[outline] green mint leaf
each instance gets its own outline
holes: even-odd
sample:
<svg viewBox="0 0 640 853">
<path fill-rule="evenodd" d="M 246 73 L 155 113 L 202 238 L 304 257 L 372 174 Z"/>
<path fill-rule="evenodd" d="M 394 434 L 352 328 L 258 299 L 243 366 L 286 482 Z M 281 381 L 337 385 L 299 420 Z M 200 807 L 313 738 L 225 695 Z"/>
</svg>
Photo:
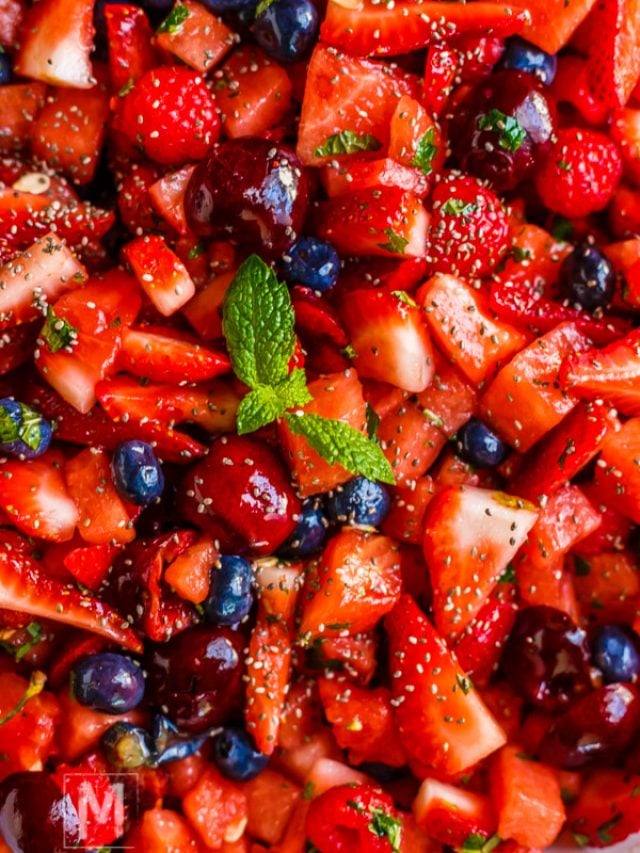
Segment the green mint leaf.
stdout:
<svg viewBox="0 0 640 853">
<path fill-rule="evenodd" d="M 189 10 L 182 3 L 176 3 L 176 4 L 165 20 L 162 22 L 157 31 L 159 33 L 163 33 L 174 34 L 179 31 L 183 23 L 190 15 Z"/>
<path fill-rule="evenodd" d="M 390 465 L 379 446 L 348 424 L 341 421 L 324 418 L 313 414 L 286 414 L 285 419 L 288 426 L 294 434 L 305 437 L 312 448 L 331 464 L 340 464 L 355 475 L 361 474 L 371 480 L 377 480 L 391 484 L 396 482 Z"/>
<path fill-rule="evenodd" d="M 481 130 L 488 130 L 495 131 L 498 135 L 498 144 L 500 148 L 513 152 L 519 150 L 526 138 L 526 132 L 514 116 L 508 115 L 496 109 L 491 109 L 489 112 L 479 117 L 478 122 L 478 128 Z"/>
<path fill-rule="evenodd" d="M 255 12 L 255 18 L 257 18 L 276 1 L 274 0 L 261 0 L 256 7 Z"/>
<path fill-rule="evenodd" d="M 581 577 L 585 577 L 589 575 L 591 571 L 591 565 L 587 560 L 577 554 L 574 558 L 574 567 L 576 575 Z"/>
<path fill-rule="evenodd" d="M 296 369 L 284 380 L 276 385 L 259 385 L 247 394 L 240 403 L 237 415 L 237 432 L 241 435 L 253 432 L 282 416 L 288 408 L 304 405 L 312 399 L 306 385 L 306 375 L 303 369 Z"/>
<path fill-rule="evenodd" d="M 509 563 L 503 573 L 499 578 L 498 583 L 502 584 L 513 583 L 516 581 L 516 574 L 515 569 L 513 563 Z"/>
<path fill-rule="evenodd" d="M 579 847 L 584 847 L 588 845 L 590 841 L 589 836 L 579 833 L 573 833 L 573 837 L 575 841 Z"/>
<path fill-rule="evenodd" d="M 402 822 L 383 811 L 381 808 L 375 808 L 370 811 L 371 819 L 368 828 L 371 833 L 381 838 L 386 838 L 389 842 L 394 853 L 399 853 L 402 833 Z"/>
<path fill-rule="evenodd" d="M 471 216 L 475 211 L 477 206 L 473 203 L 466 203 L 464 200 L 452 197 L 448 199 L 442 204 L 440 209 L 445 215 L 458 216 Z"/>
<path fill-rule="evenodd" d="M 349 130 L 345 130 L 328 137 L 323 144 L 314 150 L 314 156 L 321 157 L 352 154 L 364 151 L 376 151 L 382 147 L 380 141 L 370 134 L 358 134 Z"/>
<path fill-rule="evenodd" d="M 127 81 L 119 90 L 117 94 L 119 98 L 124 98 L 134 88 L 135 82 L 134 78 L 130 77 Z"/>
<path fill-rule="evenodd" d="M 416 302 L 403 290 L 398 290 L 396 291 L 392 291 L 392 295 L 394 296 L 402 302 L 413 307 L 418 307 Z"/>
<path fill-rule="evenodd" d="M 377 438 L 380 422 L 380 418 L 371 405 L 367 402 L 366 407 L 366 427 L 369 440 L 377 442 Z"/>
<path fill-rule="evenodd" d="M 4 408 L 0 408 L 0 443 L 6 445 L 20 440 L 28 447 L 33 450 L 37 450 L 41 442 L 41 425 L 43 420 L 41 414 L 23 403 L 19 403 L 19 416 L 15 418 Z"/>
<path fill-rule="evenodd" d="M 294 314 L 287 286 L 278 280 L 272 269 L 257 256 L 252 254 L 241 266 L 226 293 L 223 306 L 223 330 L 235 374 L 246 384 L 253 388 L 263 385 L 275 385 L 286 379 L 289 373 L 289 363 L 295 349 Z"/>
<path fill-rule="evenodd" d="M 24 643 L 15 650 L 15 658 L 17 662 L 23 659 L 28 653 L 32 649 L 39 643 L 42 637 L 42 626 L 37 622 L 31 622 L 26 626 L 26 631 L 30 639 L 25 641 Z"/>
<path fill-rule="evenodd" d="M 302 800 L 308 801 L 313 798 L 314 790 L 315 786 L 313 782 L 307 781 L 303 789 L 302 794 Z"/>
<path fill-rule="evenodd" d="M 48 306 L 45 322 L 40 334 L 47 345 L 51 353 L 55 353 L 68 346 L 71 346 L 76 342 L 78 330 L 64 319 L 57 316 L 51 306 Z"/>
<path fill-rule="evenodd" d="M 203 254 L 205 250 L 205 245 L 201 242 L 197 242 L 189 251 L 187 257 L 190 260 L 195 260 Z"/>
<path fill-rule="evenodd" d="M 426 175 L 431 174 L 433 167 L 433 160 L 438 151 L 438 147 L 434 143 L 434 128 L 430 128 L 421 138 L 418 142 L 414 157 L 411 162 L 412 166 L 416 167 Z"/>
<path fill-rule="evenodd" d="M 552 236 L 556 239 L 565 241 L 571 239 L 573 232 L 573 225 L 568 219 L 561 217 L 556 217 L 551 230 Z"/>
<path fill-rule="evenodd" d="M 286 409 L 305 405 L 313 399 L 307 388 L 306 381 L 306 374 L 304 369 L 296 368 L 292 372 L 286 379 L 276 385 L 275 389 L 283 403 Z"/>
<path fill-rule="evenodd" d="M 392 228 L 388 228 L 383 232 L 388 239 L 387 242 L 378 244 L 379 247 L 393 253 L 400 254 L 404 254 L 406 246 L 408 245 L 408 240 L 395 232 Z"/>
<path fill-rule="evenodd" d="M 612 844 L 614 839 L 609 830 L 611 829 L 622 819 L 623 815 L 619 813 L 609 820 L 600 825 L 597 829 L 597 834 L 600 841 L 605 845 Z"/>
<path fill-rule="evenodd" d="M 501 843 L 502 839 L 496 834 L 488 838 L 480 834 L 472 833 L 464 841 L 460 853 L 490 853 Z"/>
</svg>

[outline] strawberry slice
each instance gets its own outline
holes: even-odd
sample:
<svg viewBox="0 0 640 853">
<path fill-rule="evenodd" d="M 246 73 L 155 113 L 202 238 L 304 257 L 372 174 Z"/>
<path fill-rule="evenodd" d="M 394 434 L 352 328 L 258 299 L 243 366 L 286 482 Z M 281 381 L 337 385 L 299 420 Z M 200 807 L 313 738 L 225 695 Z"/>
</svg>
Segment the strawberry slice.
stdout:
<svg viewBox="0 0 640 853">
<path fill-rule="evenodd" d="M 135 652 L 143 650 L 140 641 L 121 615 L 106 603 L 91 595 L 82 593 L 72 584 L 65 584 L 45 574 L 39 564 L 14 549 L 0 549 L 0 607 L 23 611 L 32 615 L 67 624 L 104 637 Z M 30 463 L 19 463 L 26 466 Z"/>
<path fill-rule="evenodd" d="M 265 754 L 271 755 L 275 749 L 278 730 L 285 702 L 291 666 L 291 640 L 288 627 L 282 621 L 273 621 L 265 611 L 261 609 L 250 638 L 247 665 L 247 678 L 245 712 L 245 721 L 247 729 L 252 735 L 259 750 Z"/>
<path fill-rule="evenodd" d="M 152 44 L 153 33 L 145 11 L 139 7 L 132 5 L 109 4 L 104 7 L 104 15 L 109 52 L 109 66 L 112 89 L 117 93 L 131 81 L 135 82 L 148 70 L 158 64 L 159 58 Z"/>
<path fill-rule="evenodd" d="M 515 622 L 517 609 L 513 601 L 492 597 L 481 608 L 473 622 L 469 624 L 455 645 L 456 656 L 463 670 L 478 683 L 486 683 L 498 665 L 504 644 Z"/>
<path fill-rule="evenodd" d="M 86 271 L 82 265 L 55 233 L 51 232 L 35 242 L 31 247 L 3 265 L 0 271 L 0 279 L 6 284 L 0 291 L 0 325 L 2 329 L 35 319 L 40 315 L 39 306 L 55 300 L 67 291 L 77 288 L 86 279 Z"/>
<path fill-rule="evenodd" d="M 117 364 L 119 368 L 135 375 L 157 382 L 167 382 L 173 384 L 203 381 L 230 371 L 230 361 L 225 354 L 203 347 L 193 339 L 166 334 L 166 329 L 158 330 L 144 328 L 123 330 L 122 345 L 118 355 Z"/>
<path fill-rule="evenodd" d="M 626 415 L 633 416 L 640 415 L 640 330 L 635 330 L 625 337 L 600 350 L 594 349 L 575 355 L 571 354 L 565 359 L 560 372 L 560 387 L 573 396 L 586 400 L 602 399 Z"/>
<path fill-rule="evenodd" d="M 24 461 L 20 460 L 7 461 L 0 465 L 0 506 L 19 530 L 31 536 L 48 541 L 61 542 L 72 538 L 79 516 L 75 503 L 68 493 L 62 473 L 63 456 L 55 451 L 51 451 L 38 458 Z"/>
<path fill-rule="evenodd" d="M 22 28 L 22 38 L 16 62 L 16 70 L 21 76 L 41 81 L 53 85 L 66 86 L 79 89 L 89 89 L 94 83 L 90 55 L 93 49 L 93 0 L 43 0 L 27 10 Z"/>
<path fill-rule="evenodd" d="M 379 55 L 399 55 L 424 48 L 433 40 L 448 40 L 453 35 L 466 33 L 491 34 L 504 37 L 519 32 L 527 20 L 525 12 L 512 5 L 495 2 L 475 2 L 470 10 L 455 4 L 444 5 L 440 2 L 401 2 L 390 7 L 372 0 L 330 0 L 321 30 L 321 38 L 326 43 L 356 56 Z"/>
<path fill-rule="evenodd" d="M 534 508 L 516 497 L 470 486 L 446 488 L 436 495 L 427 507 L 425 518 L 424 554 L 430 573 L 433 592 L 434 621 L 439 631 L 448 636 L 458 636 L 480 611 L 510 561 L 525 540 L 536 519 Z"/>
<path fill-rule="evenodd" d="M 428 778 L 423 781 L 413 803 L 413 809 L 418 825 L 426 830 L 429 836 L 442 844 L 457 848 L 463 847 L 470 836 L 478 839 L 480 845 L 494 835 L 497 825 L 497 821 L 490 799 L 485 795 L 456 787 L 434 779 Z"/>
<path fill-rule="evenodd" d="M 640 470 L 636 461 L 640 456 L 640 418 L 632 418 L 626 422 L 618 432 L 610 436 L 604 444 L 600 458 L 596 467 L 595 480 L 599 500 L 631 519 L 636 523 L 640 523 Z"/>
<path fill-rule="evenodd" d="M 195 286 L 186 268 L 177 256 L 159 235 L 146 235 L 128 244 L 123 250 L 123 255 L 129 263 L 142 288 L 159 312 L 164 316 L 170 316 L 186 304 L 195 295 Z"/>
<path fill-rule="evenodd" d="M 44 84 L 36 82 L 8 85 L 0 87 L 0 152 L 9 153 L 26 147 L 30 143 L 33 124 L 34 119 L 44 104 L 46 95 L 46 88 Z"/>
<path fill-rule="evenodd" d="M 504 745 L 506 736 L 477 693 L 443 640 L 410 596 L 403 595 L 396 606 L 386 618 L 385 625 L 389 638 L 389 656 L 396 720 L 403 743 L 410 758 L 419 765 L 424 765 L 451 776 L 466 770 Z"/>
<path fill-rule="evenodd" d="M 368 160 L 352 159 L 329 163 L 321 169 L 320 178 L 327 195 L 331 198 L 361 190 L 376 189 L 383 187 L 392 187 L 411 192 L 418 198 L 424 198 L 428 193 L 430 188 L 429 179 L 419 169 L 403 165 L 387 157 L 382 159 Z"/>
<path fill-rule="evenodd" d="M 165 221 L 181 235 L 186 235 L 188 231 L 184 202 L 185 192 L 190 179 L 195 169 L 194 165 L 187 165 L 176 171 L 165 175 L 151 185 L 148 190 L 148 196 L 155 209 Z M 121 8 L 115 6 L 110 8 Z"/>
<path fill-rule="evenodd" d="M 387 537 L 345 527 L 329 544 L 320 558 L 313 562 L 308 569 L 303 600 L 300 634 L 307 641 L 319 637 L 336 637 L 343 633 L 356 634 L 373 628 L 384 614 L 390 611 L 399 597 L 401 586 L 400 564 L 397 545 Z"/>
<path fill-rule="evenodd" d="M 423 392 L 432 380 L 434 373 L 433 351 L 428 330 L 421 311 L 405 294 L 395 294 L 369 289 L 350 292 L 343 300 L 340 313 L 356 353 L 356 364 L 360 375 L 389 383 L 411 393 Z"/>
</svg>

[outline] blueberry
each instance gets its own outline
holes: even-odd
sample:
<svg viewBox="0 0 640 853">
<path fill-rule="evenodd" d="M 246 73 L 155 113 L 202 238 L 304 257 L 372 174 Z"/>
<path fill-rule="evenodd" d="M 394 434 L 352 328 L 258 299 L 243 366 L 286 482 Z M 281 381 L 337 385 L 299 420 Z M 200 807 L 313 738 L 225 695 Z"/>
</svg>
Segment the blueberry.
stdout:
<svg viewBox="0 0 640 853">
<path fill-rule="evenodd" d="M 233 781 L 246 781 L 255 777 L 266 767 L 270 757 L 258 751 L 251 738 L 243 729 L 235 727 L 228 727 L 215 737 L 213 744 L 213 755 L 215 763 L 222 774 Z"/>
<path fill-rule="evenodd" d="M 636 681 L 640 673 L 640 638 L 628 627 L 616 625 L 609 625 L 601 628 L 597 634 L 592 644 L 593 658 L 595 665 L 601 670 L 605 683 L 629 682 Z"/>
<path fill-rule="evenodd" d="M 599 249 L 587 243 L 582 243 L 577 245 L 563 262 L 560 273 L 560 282 L 565 292 L 572 303 L 576 303 L 586 310 L 591 311 L 607 305 L 613 296 L 615 281 L 615 273 L 612 265 Z"/>
<path fill-rule="evenodd" d="M 331 289 L 336 283 L 340 269 L 340 259 L 335 249 L 330 243 L 311 237 L 304 237 L 296 242 L 283 258 L 283 273 L 286 280 L 291 283 L 297 283 L 306 285 L 316 291 L 325 292 Z"/>
<path fill-rule="evenodd" d="M 257 14 L 252 30 L 256 40 L 268 55 L 280 61 L 296 61 L 302 59 L 309 51 L 317 36 L 319 21 L 317 10 L 311 0 L 274 0 Z"/>
<path fill-rule="evenodd" d="M 227 12 L 244 12 L 248 10 L 254 10 L 257 5 L 257 0 L 201 0 L 202 4 L 210 11 L 216 14 Z"/>
<path fill-rule="evenodd" d="M 327 500 L 327 511 L 330 518 L 334 521 L 345 523 L 375 527 L 380 525 L 390 510 L 390 497 L 387 488 L 383 485 L 361 476 L 358 476 L 330 493 Z"/>
<path fill-rule="evenodd" d="M 211 572 L 211 581 L 209 594 L 203 605 L 206 615 L 212 623 L 220 625 L 234 625 L 241 621 L 250 611 L 253 601 L 252 586 L 253 574 L 250 564 L 240 556 L 221 556 L 218 567 L 214 567 Z"/>
<path fill-rule="evenodd" d="M 0 48 L 0 85 L 6 85 L 12 82 L 13 76 L 11 59 L 10 59 L 9 55 Z"/>
<path fill-rule="evenodd" d="M 534 45 L 519 37 L 515 36 L 507 40 L 506 47 L 499 64 L 500 68 L 519 70 L 533 74 L 544 84 L 549 85 L 553 82 L 557 69 L 557 57 L 542 50 Z"/>
<path fill-rule="evenodd" d="M 152 763 L 153 755 L 153 745 L 150 737 L 146 730 L 138 726 L 124 722 L 117 722 L 104 733 L 101 739 L 102 749 L 108 762 L 113 766 L 123 770 L 134 769 Z"/>
<path fill-rule="evenodd" d="M 280 548 L 279 553 L 283 556 L 292 558 L 311 555 L 321 549 L 326 539 L 328 524 L 321 499 L 316 497 L 305 500 L 302 506 L 302 510 L 298 518 L 296 529 L 284 545 Z"/>
<path fill-rule="evenodd" d="M 130 657 L 114 652 L 105 652 L 87 656 L 76 662 L 71 672 L 72 688 L 76 699 L 82 704 L 99 711 L 112 714 L 124 713 L 137 707 L 143 699 L 145 688 L 145 680 L 141 669 Z"/>
<path fill-rule="evenodd" d="M 7 453 L 26 459 L 34 458 L 43 454 L 48 448 L 52 438 L 52 424 L 33 408 L 10 398 L 1 398 L 0 403 L 0 452 Z"/>
<path fill-rule="evenodd" d="M 112 461 L 112 474 L 114 483 L 117 490 L 125 499 L 139 506 L 148 506 L 162 495 L 165 483 L 162 468 L 152 447 L 145 442 L 134 439 L 121 443 L 115 450 Z"/>
<path fill-rule="evenodd" d="M 503 442 L 491 429 L 478 419 L 472 418 L 458 431 L 457 442 L 458 453 L 464 460 L 476 467 L 493 467 L 499 465 L 503 460 L 506 454 L 506 448 Z"/>
<path fill-rule="evenodd" d="M 159 765 L 188 758 L 197 752 L 203 745 L 209 737 L 209 733 L 206 732 L 200 735 L 182 735 L 174 724 L 165 716 L 159 714 L 153 719 L 152 734 L 154 758 L 154 764 Z"/>
</svg>

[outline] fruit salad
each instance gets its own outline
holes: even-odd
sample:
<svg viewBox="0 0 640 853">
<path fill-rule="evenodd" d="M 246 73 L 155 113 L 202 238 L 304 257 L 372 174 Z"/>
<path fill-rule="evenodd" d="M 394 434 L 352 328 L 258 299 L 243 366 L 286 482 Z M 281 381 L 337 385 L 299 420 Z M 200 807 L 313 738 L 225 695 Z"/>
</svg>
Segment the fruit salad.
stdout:
<svg viewBox="0 0 640 853">
<path fill-rule="evenodd" d="M 640 850 L 640 1 L 631 0 L 0 0 L 0 853 L 208 853 L 536 853 L 584 848 Z"/>
</svg>

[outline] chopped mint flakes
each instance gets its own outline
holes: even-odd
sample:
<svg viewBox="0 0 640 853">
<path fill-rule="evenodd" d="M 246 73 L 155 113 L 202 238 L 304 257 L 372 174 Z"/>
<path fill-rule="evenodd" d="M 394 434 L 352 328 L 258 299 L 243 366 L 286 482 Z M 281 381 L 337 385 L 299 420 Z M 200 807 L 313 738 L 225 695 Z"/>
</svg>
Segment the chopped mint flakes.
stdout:
<svg viewBox="0 0 640 853">
<path fill-rule="evenodd" d="M 517 152 L 526 139 L 526 132 L 515 117 L 506 114 L 496 109 L 491 109 L 489 112 L 479 117 L 478 122 L 478 128 L 481 130 L 490 130 L 498 133 L 498 146 L 506 151 Z"/>
</svg>

